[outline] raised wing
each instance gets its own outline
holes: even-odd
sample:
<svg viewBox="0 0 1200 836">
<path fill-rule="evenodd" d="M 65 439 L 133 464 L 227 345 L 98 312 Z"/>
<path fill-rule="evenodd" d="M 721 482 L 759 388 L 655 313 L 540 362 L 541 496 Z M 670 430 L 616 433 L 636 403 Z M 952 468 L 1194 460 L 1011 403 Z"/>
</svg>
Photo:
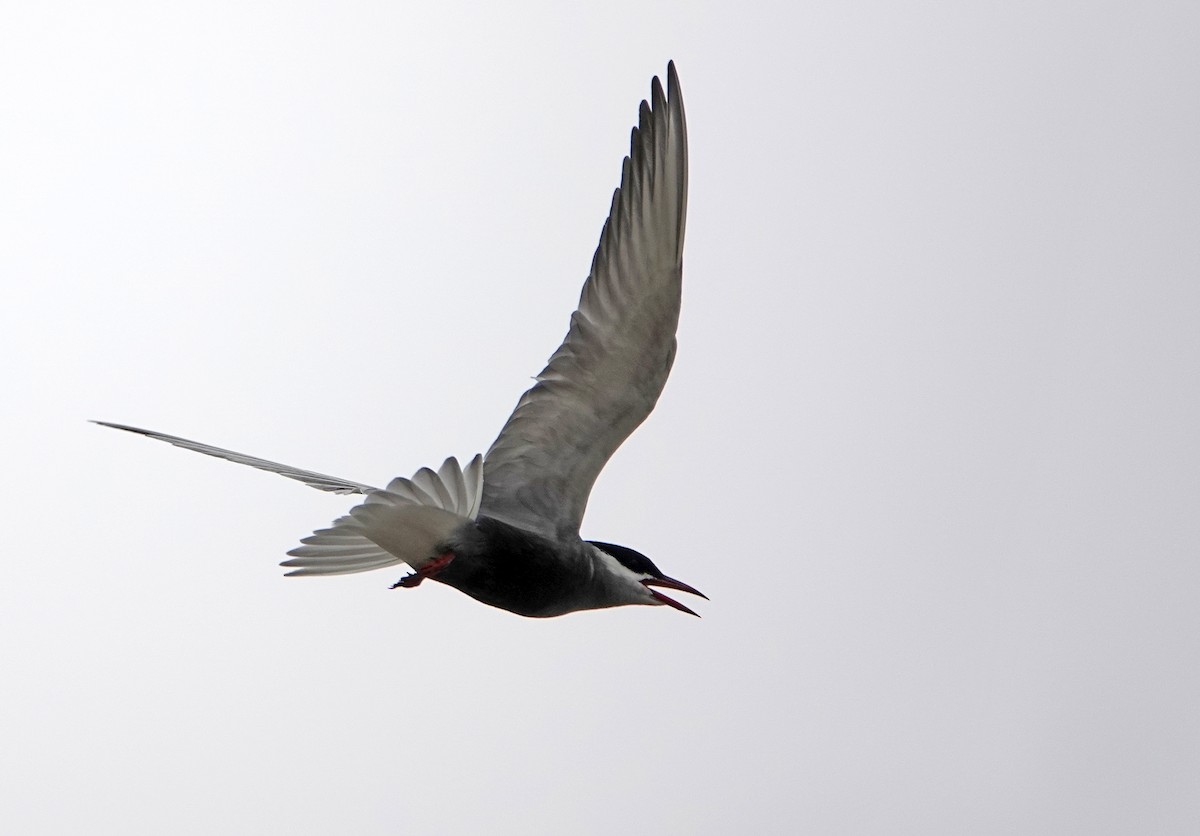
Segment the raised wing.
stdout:
<svg viewBox="0 0 1200 836">
<path fill-rule="evenodd" d="M 481 513 L 557 539 L 577 535 L 593 483 L 610 456 L 651 412 L 663 388 L 673 362 L 680 305 L 687 190 L 687 149 L 685 115 L 674 63 L 668 65 L 666 96 L 657 77 L 653 80 L 651 103 L 641 102 L 639 126 L 633 129 L 630 156 L 624 159 L 621 180 L 565 340 L 525 394 L 485 457 Z"/>
<path fill-rule="evenodd" d="M 147 437 L 163 441 L 179 447 L 281 475 L 285 477 L 297 480 L 317 489 L 340 494 L 363 494 L 378 490 L 373 487 L 336 477 L 305 470 L 224 449 L 159 432 L 103 421 L 92 421 L 99 425 L 143 435 Z"/>
</svg>

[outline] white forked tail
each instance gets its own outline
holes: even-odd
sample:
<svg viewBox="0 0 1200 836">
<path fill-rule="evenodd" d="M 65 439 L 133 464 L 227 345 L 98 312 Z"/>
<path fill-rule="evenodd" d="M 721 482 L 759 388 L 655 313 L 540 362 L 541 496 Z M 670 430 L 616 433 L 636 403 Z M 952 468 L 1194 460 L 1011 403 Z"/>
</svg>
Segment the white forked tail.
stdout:
<svg viewBox="0 0 1200 836">
<path fill-rule="evenodd" d="M 417 570 L 437 555 L 436 549 L 461 523 L 477 518 L 482 490 L 482 456 L 477 455 L 462 469 L 454 457 L 446 460 L 436 473 L 428 468 L 421 468 L 411 479 L 395 478 L 385 489 L 369 491 L 365 502 L 334 522 L 332 527 L 318 530 L 301 541 L 305 545 L 287 552 L 294 558 L 280 564 L 293 569 L 288 575 L 330 575 L 355 573 L 403 563 Z"/>
</svg>

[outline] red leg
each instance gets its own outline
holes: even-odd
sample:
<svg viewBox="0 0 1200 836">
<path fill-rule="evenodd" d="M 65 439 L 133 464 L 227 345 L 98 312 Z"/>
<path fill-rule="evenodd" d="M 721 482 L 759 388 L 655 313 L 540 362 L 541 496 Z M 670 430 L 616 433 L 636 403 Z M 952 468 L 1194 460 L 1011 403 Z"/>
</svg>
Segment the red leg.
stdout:
<svg viewBox="0 0 1200 836">
<path fill-rule="evenodd" d="M 393 585 L 391 590 L 399 587 L 410 588 L 415 588 L 425 579 L 434 575 L 446 567 L 454 558 L 454 554 L 450 552 L 445 552 L 432 560 L 420 569 L 413 573 L 406 576 Z"/>
</svg>

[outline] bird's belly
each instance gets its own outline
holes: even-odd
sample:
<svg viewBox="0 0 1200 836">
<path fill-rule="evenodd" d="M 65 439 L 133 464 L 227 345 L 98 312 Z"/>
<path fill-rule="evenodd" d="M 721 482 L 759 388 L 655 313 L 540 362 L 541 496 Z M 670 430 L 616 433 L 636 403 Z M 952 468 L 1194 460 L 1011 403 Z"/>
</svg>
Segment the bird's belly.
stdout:
<svg viewBox="0 0 1200 836">
<path fill-rule="evenodd" d="M 587 566 L 571 551 L 543 538 L 489 518 L 480 517 L 462 541 L 451 546 L 456 557 L 434 577 L 483 603 L 529 617 L 552 617 L 579 609 L 591 576 Z"/>
</svg>

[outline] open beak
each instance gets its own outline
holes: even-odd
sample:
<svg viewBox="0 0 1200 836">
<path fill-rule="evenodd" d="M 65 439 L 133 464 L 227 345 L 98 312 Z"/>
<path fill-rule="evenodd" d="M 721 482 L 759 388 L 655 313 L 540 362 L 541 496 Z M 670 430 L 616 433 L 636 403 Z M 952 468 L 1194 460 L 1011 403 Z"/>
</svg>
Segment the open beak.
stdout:
<svg viewBox="0 0 1200 836">
<path fill-rule="evenodd" d="M 667 577 L 647 578 L 641 581 L 655 599 L 662 603 L 689 614 L 699 617 L 693 610 L 651 587 L 662 587 L 689 593 L 707 599 L 705 595 L 689 585 L 677 580 Z"/>
</svg>

